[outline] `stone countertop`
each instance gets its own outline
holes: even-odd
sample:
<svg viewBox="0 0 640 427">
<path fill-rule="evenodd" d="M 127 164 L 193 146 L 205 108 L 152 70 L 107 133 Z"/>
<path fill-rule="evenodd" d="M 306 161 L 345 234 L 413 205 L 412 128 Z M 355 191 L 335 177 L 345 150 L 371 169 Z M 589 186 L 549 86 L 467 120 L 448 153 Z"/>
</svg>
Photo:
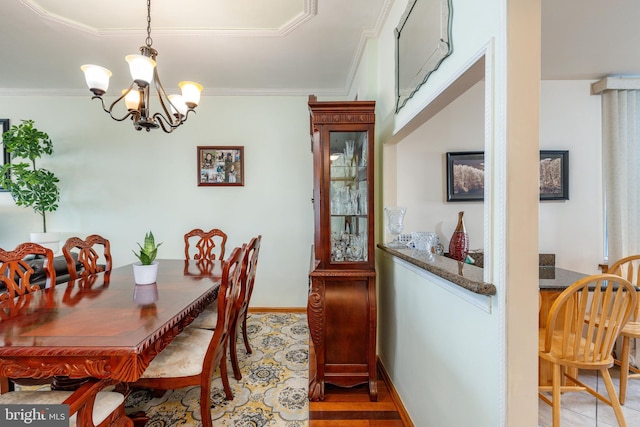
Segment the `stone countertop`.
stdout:
<svg viewBox="0 0 640 427">
<path fill-rule="evenodd" d="M 561 291 L 563 290 L 575 282 L 587 276 L 587 274 L 577 272 L 557 267 L 549 266 L 539 266 L 539 287 L 541 291 Z"/>
<path fill-rule="evenodd" d="M 460 262 L 443 256 L 435 255 L 425 251 L 418 251 L 414 249 L 395 249 L 379 243 L 377 247 L 383 251 L 406 261 L 472 292 L 482 295 L 496 295 L 496 289 L 495 285 L 483 282 L 483 269 L 473 265 Z"/>
</svg>

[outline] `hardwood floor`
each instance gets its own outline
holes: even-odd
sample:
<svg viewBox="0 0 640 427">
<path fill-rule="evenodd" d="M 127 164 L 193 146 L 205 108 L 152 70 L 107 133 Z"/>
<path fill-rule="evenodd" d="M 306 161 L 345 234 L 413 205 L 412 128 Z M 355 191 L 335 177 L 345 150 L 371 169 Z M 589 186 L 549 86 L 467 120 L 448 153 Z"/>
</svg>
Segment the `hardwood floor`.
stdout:
<svg viewBox="0 0 640 427">
<path fill-rule="evenodd" d="M 402 405 L 398 406 L 393 400 L 395 392 L 392 388 L 388 387 L 384 380 L 386 375 L 378 359 L 378 371 L 377 378 L 378 400 L 374 402 L 369 401 L 369 394 L 368 385 L 363 385 L 352 388 L 343 388 L 327 385 L 325 389 L 325 400 L 318 402 L 309 402 L 309 427 L 415 427 Z M 306 312 L 306 309 L 294 308 L 250 308 L 249 312 Z M 313 342 L 309 339 L 309 350 L 310 364 L 314 363 Z"/>
<path fill-rule="evenodd" d="M 409 427 L 411 424 L 405 424 L 392 398 L 391 393 L 384 381 L 383 373 L 378 368 L 378 402 L 369 402 L 368 387 L 364 385 L 349 389 L 332 386 L 328 385 L 325 391 L 325 400 L 320 402 L 310 402 L 310 427 L 334 427 L 339 426 L 368 427 Z"/>
</svg>

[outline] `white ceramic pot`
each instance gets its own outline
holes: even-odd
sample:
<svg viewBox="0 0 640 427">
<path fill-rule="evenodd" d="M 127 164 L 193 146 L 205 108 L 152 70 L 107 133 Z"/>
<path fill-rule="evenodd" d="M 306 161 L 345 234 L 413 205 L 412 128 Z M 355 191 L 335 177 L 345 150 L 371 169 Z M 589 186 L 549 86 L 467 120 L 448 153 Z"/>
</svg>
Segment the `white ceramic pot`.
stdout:
<svg viewBox="0 0 640 427">
<path fill-rule="evenodd" d="M 155 283 L 157 280 L 158 266 L 158 262 L 154 261 L 151 265 L 143 265 L 139 262 L 135 262 L 133 265 L 134 280 L 137 285 L 143 285 Z"/>
<path fill-rule="evenodd" d="M 31 232 L 30 235 L 30 241 L 34 243 L 38 243 L 40 245 L 50 249 L 56 254 L 59 250 L 59 242 L 60 238 L 58 232 L 45 232 L 47 233 L 39 232 Z"/>
</svg>

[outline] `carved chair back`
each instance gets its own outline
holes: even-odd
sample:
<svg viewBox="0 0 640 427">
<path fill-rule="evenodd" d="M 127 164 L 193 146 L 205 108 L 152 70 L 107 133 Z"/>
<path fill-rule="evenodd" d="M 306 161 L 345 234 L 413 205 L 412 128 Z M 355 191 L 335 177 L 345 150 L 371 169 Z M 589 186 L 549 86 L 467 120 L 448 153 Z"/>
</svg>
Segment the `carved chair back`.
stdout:
<svg viewBox="0 0 640 427">
<path fill-rule="evenodd" d="M 226 240 L 227 242 L 227 236 L 221 229 L 213 229 L 207 232 L 206 232 L 201 229 L 194 229 L 184 235 L 185 251 L 185 259 L 187 260 L 191 259 L 191 253 L 193 252 L 193 259 L 199 260 L 208 259 L 206 260 L 224 259 Z M 189 244 L 191 240 L 197 240 L 193 251 Z"/>
<path fill-rule="evenodd" d="M 230 355 L 235 378 L 239 381 L 242 377 L 237 356 L 237 338 L 240 326 L 242 333 L 246 350 L 248 354 L 252 353 L 248 338 L 246 323 L 249 303 L 253 289 L 259 254 L 261 241 L 261 235 L 251 239 L 246 248 L 245 254 L 242 262 L 240 295 L 237 304 L 236 311 L 234 315 L 231 331 L 229 338 L 230 351 Z"/>
<path fill-rule="evenodd" d="M 247 245 L 243 245 L 242 248 L 235 248 L 227 260 L 223 261 L 221 284 L 218 295 L 218 318 L 212 342 L 217 348 L 210 355 L 214 369 L 225 355 L 226 346 L 224 343 L 231 333 L 231 328 L 236 307 L 240 297 L 241 285 L 242 262 Z"/>
<path fill-rule="evenodd" d="M 97 234 L 89 235 L 85 240 L 78 237 L 72 237 L 67 240 L 63 247 L 63 254 L 67 263 L 67 266 L 71 280 L 76 279 L 79 273 L 76 267 L 77 263 L 82 264 L 82 271 L 87 273 L 92 274 L 104 271 L 110 271 L 112 268 L 112 260 L 109 240 Z M 100 263 L 100 256 L 94 247 L 103 246 L 104 265 Z M 72 255 L 74 251 L 78 253 L 77 262 Z"/>
<path fill-rule="evenodd" d="M 241 287 L 241 292 L 238 304 L 238 320 L 245 320 L 254 285 L 257 267 L 261 241 L 261 235 L 260 235 L 251 239 L 247 246 L 242 266 Z"/>
<path fill-rule="evenodd" d="M 28 293 L 40 290 L 40 287 L 32 284 L 32 276 L 36 273 L 33 265 L 28 262 L 28 256 L 43 256 L 42 269 L 46 275 L 45 288 L 54 287 L 56 282 L 56 276 L 53 264 L 53 252 L 49 249 L 35 243 L 27 242 L 19 245 L 12 251 L 7 251 L 0 248 L 0 283 L 4 285 L 0 295 L 0 301 L 24 295 Z"/>
</svg>

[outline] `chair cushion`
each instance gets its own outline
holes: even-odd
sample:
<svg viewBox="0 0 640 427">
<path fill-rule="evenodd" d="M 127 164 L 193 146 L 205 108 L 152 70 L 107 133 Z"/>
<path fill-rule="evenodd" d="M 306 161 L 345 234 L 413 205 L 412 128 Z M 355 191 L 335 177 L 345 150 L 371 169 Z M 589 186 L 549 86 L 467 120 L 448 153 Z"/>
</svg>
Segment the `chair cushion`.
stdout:
<svg viewBox="0 0 640 427">
<path fill-rule="evenodd" d="M 207 329 L 214 330 L 217 324 L 218 315 L 218 311 L 217 300 L 211 304 L 206 307 L 190 325 L 190 326 L 203 329 Z"/>
<path fill-rule="evenodd" d="M 34 391 L 16 391 L 10 392 L 0 395 L 0 404 L 60 404 L 74 392 L 68 391 Z M 96 426 L 103 421 L 124 402 L 124 397 L 121 393 L 113 392 L 97 392 L 93 410 L 93 421 Z M 70 418 L 70 427 L 76 427 L 76 416 L 74 413 Z"/>
<path fill-rule="evenodd" d="M 205 329 L 201 329 L 193 327 L 187 327 L 183 332 L 176 336 L 170 344 L 154 358 L 141 377 L 142 378 L 169 378 L 199 375 L 202 371 L 205 357 L 209 344 L 213 337 L 213 331 Z"/>
</svg>

